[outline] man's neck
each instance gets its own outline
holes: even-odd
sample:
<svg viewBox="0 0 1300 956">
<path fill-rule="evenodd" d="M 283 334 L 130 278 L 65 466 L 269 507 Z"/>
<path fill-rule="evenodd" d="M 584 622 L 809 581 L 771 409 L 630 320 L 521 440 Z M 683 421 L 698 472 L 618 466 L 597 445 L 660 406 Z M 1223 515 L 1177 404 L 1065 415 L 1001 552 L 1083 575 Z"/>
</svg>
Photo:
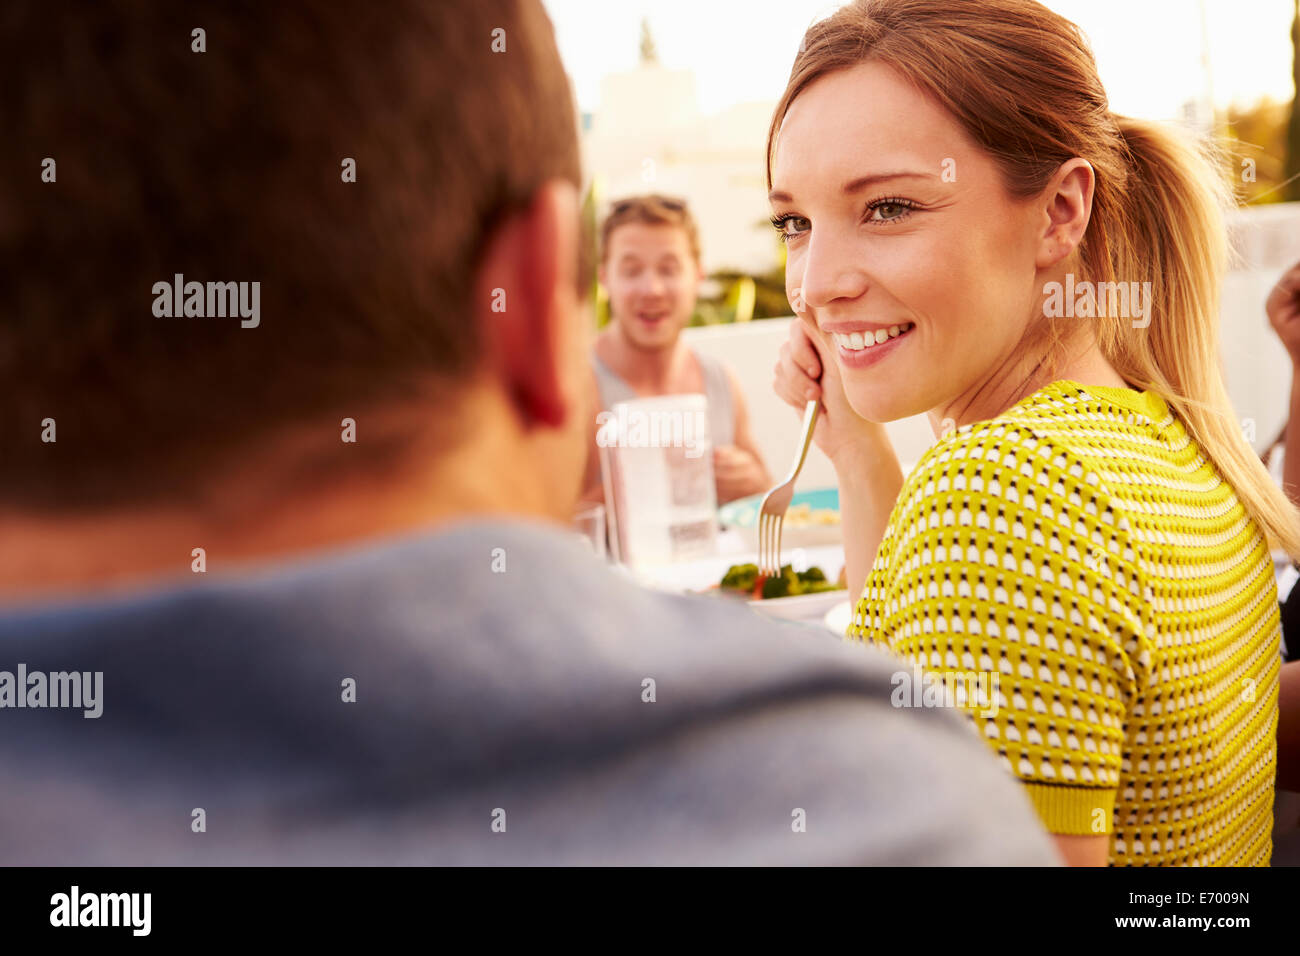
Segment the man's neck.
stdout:
<svg viewBox="0 0 1300 956">
<path fill-rule="evenodd" d="M 519 437 L 484 428 L 453 452 L 414 449 L 410 458 L 380 475 L 357 470 L 313 487 L 300 482 L 301 469 L 268 460 L 231 477 L 200 504 L 159 507 L 150 503 L 93 514 L 39 514 L 11 511 L 0 512 L 0 605 L 60 594 L 110 591 L 169 580 L 193 581 L 199 573 L 201 553 L 203 571 L 210 574 L 442 526 L 470 516 L 513 516 L 556 521 L 549 499 L 554 494 L 528 468 L 520 468 Z"/>
<path fill-rule="evenodd" d="M 690 351 L 679 336 L 671 345 L 661 349 L 643 349 L 630 342 L 620 329 L 612 326 L 599 336 L 596 343 L 597 356 L 638 393 L 661 394 L 672 391 L 685 374 L 691 360 Z"/>
</svg>

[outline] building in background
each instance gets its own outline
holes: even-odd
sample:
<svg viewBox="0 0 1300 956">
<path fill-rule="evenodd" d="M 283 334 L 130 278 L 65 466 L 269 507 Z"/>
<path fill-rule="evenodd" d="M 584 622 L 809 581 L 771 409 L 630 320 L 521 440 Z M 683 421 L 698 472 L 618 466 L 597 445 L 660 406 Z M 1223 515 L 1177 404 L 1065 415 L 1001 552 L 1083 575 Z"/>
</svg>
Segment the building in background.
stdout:
<svg viewBox="0 0 1300 956">
<path fill-rule="evenodd" d="M 737 104 L 713 115 L 702 115 L 697 102 L 695 78 L 692 70 L 671 70 L 659 63 L 648 27 L 643 20 L 640 58 L 636 69 L 608 74 L 602 80 L 599 107 L 581 118 L 584 169 L 596 194 L 597 214 L 602 216 L 609 201 L 630 194 L 656 192 L 686 198 L 700 226 L 704 272 L 768 273 L 779 264 L 779 251 L 768 218 L 763 147 L 775 103 L 763 101 Z"/>
</svg>

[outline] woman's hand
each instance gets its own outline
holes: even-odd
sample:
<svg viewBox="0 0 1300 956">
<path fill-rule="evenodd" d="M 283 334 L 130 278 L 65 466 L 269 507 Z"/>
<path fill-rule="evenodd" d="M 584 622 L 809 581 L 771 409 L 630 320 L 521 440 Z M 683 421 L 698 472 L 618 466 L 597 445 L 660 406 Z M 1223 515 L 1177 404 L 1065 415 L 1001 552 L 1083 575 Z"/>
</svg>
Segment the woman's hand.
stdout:
<svg viewBox="0 0 1300 956">
<path fill-rule="evenodd" d="M 781 348 L 780 357 L 774 369 L 774 390 L 779 397 L 802 413 L 808 401 L 819 397 L 822 402 L 822 411 L 814 432 L 814 442 L 837 465 L 856 454 L 870 451 L 874 443 L 888 442 L 883 425 L 865 420 L 856 413 L 848 402 L 835 358 L 831 355 L 819 332 L 809 326 L 806 320 L 798 318 L 790 326 L 788 341 Z"/>
<path fill-rule="evenodd" d="M 1266 311 L 1271 325 L 1290 355 L 1293 365 L 1300 366 L 1300 261 L 1286 271 L 1273 288 L 1266 301 Z"/>
<path fill-rule="evenodd" d="M 844 577 L 853 594 L 860 594 L 904 479 L 901 469 L 884 425 L 861 418 L 848 403 L 836 360 L 820 333 L 801 317 L 791 324 L 789 336 L 776 366 L 774 388 L 778 396 L 802 412 L 809 400 L 821 397 L 823 410 L 814 431 L 814 440 L 831 461 L 838 477 L 841 518 L 845 551 Z"/>
</svg>

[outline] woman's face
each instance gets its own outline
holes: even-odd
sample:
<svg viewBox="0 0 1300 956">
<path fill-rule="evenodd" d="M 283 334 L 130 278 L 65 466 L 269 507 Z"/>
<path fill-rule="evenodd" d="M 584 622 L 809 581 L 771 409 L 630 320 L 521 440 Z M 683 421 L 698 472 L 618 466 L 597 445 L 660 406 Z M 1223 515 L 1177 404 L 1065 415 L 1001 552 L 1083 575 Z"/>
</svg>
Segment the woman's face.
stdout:
<svg viewBox="0 0 1300 956">
<path fill-rule="evenodd" d="M 1001 370 L 1014 367 L 1030 321 L 1041 310 L 1042 294 L 1034 261 L 1048 223 L 1042 206 L 1010 198 L 993 163 L 947 112 L 884 65 L 868 62 L 818 78 L 795 99 L 782 123 L 773 164 L 772 210 L 789 247 L 785 281 L 791 302 L 838 363 L 849 403 L 860 416 L 878 423 L 970 402 Z M 867 348 L 864 339 L 893 326 L 907 332 Z"/>
</svg>

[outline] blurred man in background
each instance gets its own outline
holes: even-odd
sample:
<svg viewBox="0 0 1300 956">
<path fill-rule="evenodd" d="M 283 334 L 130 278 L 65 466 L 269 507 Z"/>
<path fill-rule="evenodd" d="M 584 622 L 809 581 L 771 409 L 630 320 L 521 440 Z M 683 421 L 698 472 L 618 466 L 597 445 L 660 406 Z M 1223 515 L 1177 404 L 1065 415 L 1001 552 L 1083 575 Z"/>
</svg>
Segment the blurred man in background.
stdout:
<svg viewBox="0 0 1300 956">
<path fill-rule="evenodd" d="M 891 708 L 893 663 L 871 651 L 760 620 L 742 608 L 640 591 L 609 571 L 563 528 L 577 495 L 593 408 L 582 314 L 576 116 L 549 22 L 536 0 L 405 0 L 386 4 L 81 4 L 53 17 L 41 2 L 7 5 L 0 85 L 7 97 L 0 286 L 9 296 L 0 336 L 0 724 L 0 859 L 8 864 L 311 863 L 1053 863 L 1055 856 L 1024 799 L 960 718 L 947 710 Z M 95 708 L 67 696 L 82 675 L 95 675 Z"/>
<path fill-rule="evenodd" d="M 599 281 L 609 291 L 611 321 L 596 339 L 592 361 L 602 409 L 610 409 L 616 402 L 661 395 L 700 393 L 706 395 L 717 503 L 768 491 L 772 482 L 751 432 L 746 401 L 734 373 L 723 363 L 688 347 L 681 336 L 695 309 L 699 285 L 703 278 L 697 225 L 684 200 L 650 194 L 615 201 L 600 230 Z M 598 460 L 593 446 L 584 483 L 584 498 L 597 500 L 602 496 Z"/>
</svg>

